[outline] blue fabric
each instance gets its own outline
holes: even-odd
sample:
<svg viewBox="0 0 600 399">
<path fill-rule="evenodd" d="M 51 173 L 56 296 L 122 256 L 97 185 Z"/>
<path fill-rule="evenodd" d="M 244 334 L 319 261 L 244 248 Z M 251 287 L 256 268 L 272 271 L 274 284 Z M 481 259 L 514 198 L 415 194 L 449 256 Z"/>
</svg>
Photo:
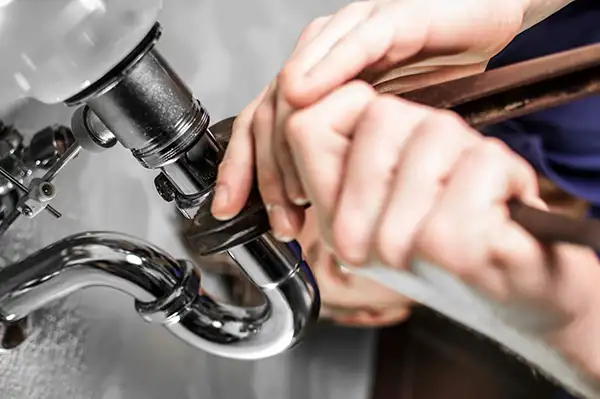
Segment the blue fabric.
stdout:
<svg viewBox="0 0 600 399">
<path fill-rule="evenodd" d="M 487 128 L 486 133 L 500 138 L 526 159 L 539 171 L 565 190 L 574 195 L 590 201 L 596 205 L 600 205 L 600 96 L 596 96 L 548 110 L 521 117 Z M 566 50 L 580 46 L 600 42 L 600 0 L 577 0 L 546 20 L 520 35 L 501 53 L 490 62 L 490 69 Z"/>
<path fill-rule="evenodd" d="M 592 203 L 590 217 L 600 217 L 600 96 L 596 96 L 544 111 L 521 117 L 486 128 L 485 133 L 500 138 L 527 160 L 540 172 L 566 191 Z M 489 69 L 495 68 L 581 46 L 600 42 L 600 0 L 577 0 L 546 20 L 517 37 L 507 48 L 490 62 Z M 566 392 L 558 391 L 555 398 L 571 398 Z"/>
</svg>

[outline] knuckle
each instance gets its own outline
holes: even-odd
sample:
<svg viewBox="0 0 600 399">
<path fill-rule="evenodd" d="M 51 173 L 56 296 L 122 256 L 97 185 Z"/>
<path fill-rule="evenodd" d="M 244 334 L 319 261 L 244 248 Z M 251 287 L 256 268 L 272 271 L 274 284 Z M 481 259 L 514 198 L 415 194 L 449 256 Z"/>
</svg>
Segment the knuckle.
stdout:
<svg viewBox="0 0 600 399">
<path fill-rule="evenodd" d="M 513 154 L 511 149 L 502 141 L 496 138 L 483 138 L 480 143 L 479 148 L 476 150 L 475 155 L 482 159 L 488 160 L 488 162 L 492 162 L 503 161 L 513 158 Z"/>
<path fill-rule="evenodd" d="M 470 281 L 474 279 L 477 272 L 477 263 L 469 250 L 469 247 L 463 243 L 459 243 L 456 239 L 457 235 L 451 225 L 440 218 L 436 218 L 428 223 L 415 240 L 415 246 L 418 253 L 424 254 L 425 258 L 432 261 L 463 280 Z"/>
<path fill-rule="evenodd" d="M 370 109 L 368 108 L 374 107 L 373 102 L 377 101 L 381 97 L 387 97 L 387 95 L 378 95 L 376 91 L 373 86 L 364 81 L 360 80 L 354 80 L 346 85 L 342 90 L 345 90 L 346 95 L 350 97 L 362 100 L 366 102 L 365 109 L 365 113 Z"/>
<path fill-rule="evenodd" d="M 354 80 L 346 86 L 350 89 L 356 91 L 356 95 L 360 95 L 361 97 L 370 98 L 374 98 L 378 95 L 376 91 L 372 85 L 363 80 Z M 386 95 L 382 95 L 379 97 L 389 97 Z M 393 96 L 388 96 L 392 98 Z"/>
<path fill-rule="evenodd" d="M 495 138 L 483 138 L 476 146 L 470 155 L 472 162 L 478 166 L 483 173 L 495 173 L 493 174 L 503 173 L 506 169 L 507 164 L 514 162 L 514 154 L 507 145 L 500 140 Z"/>
<path fill-rule="evenodd" d="M 527 187 L 538 187 L 538 177 L 536 172 L 532 166 L 524 159 L 517 154 L 504 142 L 496 138 L 484 138 L 479 146 L 473 154 L 476 163 L 481 166 L 481 169 L 501 174 L 506 173 L 507 168 L 518 174 L 520 180 L 524 182 Z"/>
<path fill-rule="evenodd" d="M 388 117 L 389 115 L 393 115 L 394 111 L 398 111 L 399 104 L 398 100 L 394 96 L 385 94 L 377 96 L 370 102 L 365 111 L 365 118 L 372 120 L 377 120 Z"/>
<path fill-rule="evenodd" d="M 526 161 L 526 160 L 516 153 L 509 149 L 511 156 L 516 167 L 519 168 L 519 172 L 522 173 L 525 178 L 531 183 L 538 185 L 538 176 L 535 170 L 530 163 Z"/>
<path fill-rule="evenodd" d="M 434 218 L 428 221 L 426 225 L 421 230 L 415 240 L 415 245 L 418 251 L 423 253 L 426 255 L 443 253 L 445 239 L 451 234 L 446 223 L 439 222 L 439 218 Z"/>
<path fill-rule="evenodd" d="M 526 161 L 518 155 L 514 154 L 515 162 L 518 166 L 520 170 L 520 172 L 528 183 L 530 185 L 534 187 L 538 187 L 539 183 L 538 182 L 538 175 L 533 167 Z"/>
<path fill-rule="evenodd" d="M 439 127 L 467 127 L 465 122 L 459 115 L 454 112 L 447 110 L 433 110 L 426 118 L 427 122 L 434 126 Z"/>
</svg>

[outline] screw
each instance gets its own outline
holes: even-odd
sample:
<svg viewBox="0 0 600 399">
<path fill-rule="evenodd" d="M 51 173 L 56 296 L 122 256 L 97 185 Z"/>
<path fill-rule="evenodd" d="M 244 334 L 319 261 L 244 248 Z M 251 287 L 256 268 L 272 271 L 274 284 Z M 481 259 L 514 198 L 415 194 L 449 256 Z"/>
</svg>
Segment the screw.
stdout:
<svg viewBox="0 0 600 399">
<path fill-rule="evenodd" d="M 54 187 L 51 183 L 45 182 L 44 182 L 40 185 L 40 189 L 43 194 L 48 197 L 51 197 L 55 195 L 55 191 Z"/>
<path fill-rule="evenodd" d="M 25 216 L 29 217 L 33 215 L 33 211 L 32 210 L 29 206 L 26 206 L 22 208 L 22 212 Z"/>
</svg>

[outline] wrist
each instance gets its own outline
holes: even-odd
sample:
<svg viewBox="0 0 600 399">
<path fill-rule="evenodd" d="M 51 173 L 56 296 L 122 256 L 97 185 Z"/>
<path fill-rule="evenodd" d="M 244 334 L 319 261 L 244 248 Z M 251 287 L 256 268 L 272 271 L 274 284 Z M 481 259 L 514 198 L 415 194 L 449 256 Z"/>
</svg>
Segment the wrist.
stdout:
<svg viewBox="0 0 600 399">
<path fill-rule="evenodd" d="M 595 290 L 590 290 L 586 296 L 585 304 L 585 308 L 581 308 L 581 312 L 575 312 L 566 324 L 556 332 L 550 335 L 548 341 L 554 347 L 568 360 L 582 372 L 594 380 L 600 382 L 600 333 L 600 294 Z M 599 281 L 594 276 L 590 276 L 591 280 Z"/>
</svg>

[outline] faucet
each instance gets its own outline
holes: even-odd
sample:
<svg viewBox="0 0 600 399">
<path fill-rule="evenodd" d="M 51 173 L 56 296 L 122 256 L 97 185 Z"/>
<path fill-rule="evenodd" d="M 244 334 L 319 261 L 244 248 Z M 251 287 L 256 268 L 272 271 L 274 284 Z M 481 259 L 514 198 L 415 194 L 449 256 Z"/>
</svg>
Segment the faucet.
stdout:
<svg viewBox="0 0 600 399">
<path fill-rule="evenodd" d="M 267 213 L 256 188 L 241 213 L 230 221 L 218 221 L 210 212 L 217 170 L 231 133 L 232 117 L 209 128 L 210 115 L 155 48 L 162 28 L 156 23 L 134 49 L 108 72 L 63 102 L 70 107 L 79 107 L 73 114 L 70 132 L 75 139 L 40 179 L 34 179 L 29 187 L 22 187 L 23 195 L 12 214 L 0 223 L 0 232 L 5 231 L 21 215 L 32 219 L 45 210 L 60 218 L 60 212 L 50 206 L 56 190 L 51 180 L 82 151 L 101 152 L 120 144 L 129 150 L 143 168 L 159 171 L 154 182 L 158 193 L 165 201 L 173 202 L 183 216 L 193 221 L 195 232 L 186 239 L 203 256 L 225 254 L 262 293 L 266 303 L 258 306 L 241 307 L 220 303 L 201 289 L 200 270 L 190 261 L 172 259 L 164 252 L 143 241 L 121 234 L 102 232 L 88 232 L 65 238 L 0 271 L 0 350 L 7 350 L 24 341 L 31 324 L 27 318 L 33 311 L 74 292 L 92 286 L 104 286 L 124 292 L 134 298 L 136 310 L 144 320 L 164 326 L 179 338 L 195 347 L 219 356 L 243 360 L 259 359 L 276 355 L 298 343 L 309 326 L 317 320 L 320 306 L 318 287 L 296 244 L 279 242 L 271 236 Z M 10 174 L 0 167 L 3 176 L 10 179 Z"/>
</svg>

